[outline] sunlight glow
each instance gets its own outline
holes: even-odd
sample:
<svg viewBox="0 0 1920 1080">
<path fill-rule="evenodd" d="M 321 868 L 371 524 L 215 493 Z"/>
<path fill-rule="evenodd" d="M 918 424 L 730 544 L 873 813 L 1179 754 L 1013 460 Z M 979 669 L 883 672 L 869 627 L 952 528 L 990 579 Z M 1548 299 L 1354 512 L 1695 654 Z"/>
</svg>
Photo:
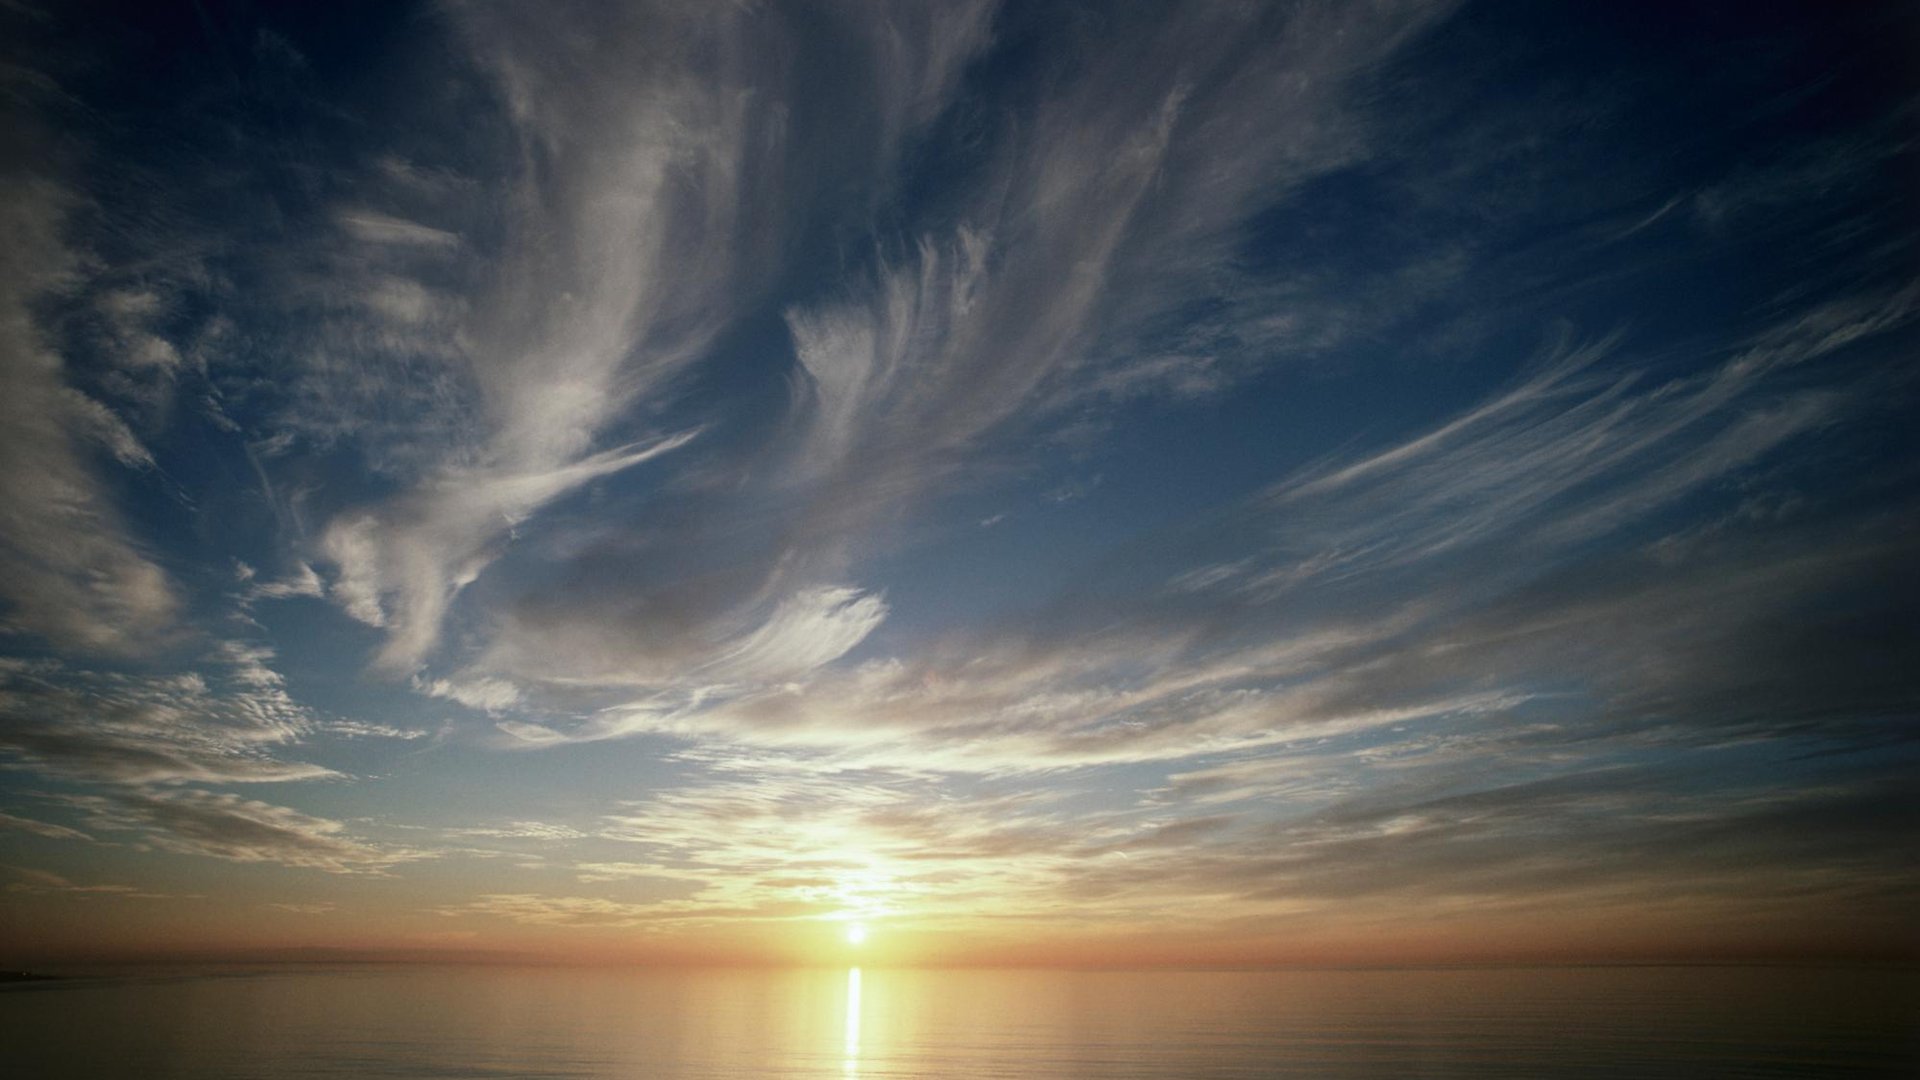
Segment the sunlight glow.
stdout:
<svg viewBox="0 0 1920 1080">
<path fill-rule="evenodd" d="M 857 966 L 848 970 L 845 1000 L 845 1034 L 843 1064 L 844 1075 L 855 1076 L 859 1071 L 862 1008 L 861 1001 L 861 971 Z"/>
<path fill-rule="evenodd" d="M 865 942 L 867 938 L 867 930 L 864 923 L 854 922 L 848 925 L 845 932 L 846 939 L 849 944 L 857 946 Z"/>
</svg>

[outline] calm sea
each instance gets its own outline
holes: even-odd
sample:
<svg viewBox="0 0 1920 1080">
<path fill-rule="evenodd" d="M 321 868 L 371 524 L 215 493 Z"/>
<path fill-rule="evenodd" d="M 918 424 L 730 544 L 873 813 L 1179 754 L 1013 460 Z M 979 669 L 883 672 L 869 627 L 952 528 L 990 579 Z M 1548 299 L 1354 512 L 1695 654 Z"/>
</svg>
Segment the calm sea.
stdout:
<svg viewBox="0 0 1920 1080">
<path fill-rule="evenodd" d="M 1776 1077 L 1920 1075 L 1920 972 L 1773 968 L 1602 968 L 1503 970 L 1144 973 L 997 971 L 616 971 L 566 969 L 384 967 L 192 976 L 153 976 L 25 985 L 0 990 L 0 1075 L 25 1078 L 96 1077 L 621 1077 Z"/>
</svg>

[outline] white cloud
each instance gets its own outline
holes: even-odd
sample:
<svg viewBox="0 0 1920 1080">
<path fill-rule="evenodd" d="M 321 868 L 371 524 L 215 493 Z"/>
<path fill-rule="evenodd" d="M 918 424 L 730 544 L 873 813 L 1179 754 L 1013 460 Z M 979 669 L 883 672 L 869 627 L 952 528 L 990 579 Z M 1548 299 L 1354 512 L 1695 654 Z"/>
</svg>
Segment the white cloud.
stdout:
<svg viewBox="0 0 1920 1080">
<path fill-rule="evenodd" d="M 635 558 L 636 597 L 604 596 L 594 573 L 583 573 L 565 596 L 522 597 L 493 620 L 471 673 L 509 677 L 535 695 L 542 684 L 655 687 L 738 646 L 741 611 L 761 612 L 822 583 L 849 580 L 856 561 L 886 548 L 927 500 L 1020 464 L 1009 446 L 1047 427 L 1098 426 L 1086 413 L 1151 386 L 1218 387 L 1237 376 L 1206 361 L 1142 355 L 1134 344 L 1152 321 L 1240 286 L 1221 277 L 1236 226 L 1298 186 L 1365 153 L 1349 84 L 1389 56 L 1445 6 L 1388 5 L 1339 11 L 1201 7 L 1166 17 L 1062 28 L 1057 65 L 1019 123 L 997 127 L 978 149 L 977 165 L 958 171 L 943 222 L 910 238 L 882 237 L 869 279 L 785 311 L 794 353 L 789 417 L 751 457 L 709 465 L 708 496 L 683 532 L 661 522 L 660 557 L 707 563 L 683 553 L 716 537 L 767 536 L 711 570 L 712 586 L 694 594 L 651 582 L 658 571 Z M 514 70 L 516 106 L 541 116 L 545 73 Z M 920 23 L 876 7 L 859 10 L 891 36 Z M 890 102 L 899 73 L 888 65 L 859 88 Z M 680 701 L 636 701 L 633 713 L 689 719 Z M 800 186 L 778 198 L 797 206 L 807 178 L 791 178 Z M 764 192 L 736 189 L 751 207 Z"/>
<path fill-rule="evenodd" d="M 514 821 L 500 826 L 480 826 L 456 828 L 447 830 L 450 835 L 462 837 L 475 837 L 495 839 L 522 839 L 549 842 L 560 842 L 583 839 L 587 834 L 571 826 L 560 824 L 532 821 Z"/>
<path fill-rule="evenodd" d="M 802 590 L 782 601 L 763 624 L 719 655 L 697 674 L 724 682 L 774 683 L 804 675 L 841 657 L 865 639 L 885 618 L 888 610 L 882 598 L 850 587 L 817 587 Z"/>
<path fill-rule="evenodd" d="M 295 571 L 284 578 L 252 585 L 246 595 L 250 599 L 322 598 L 326 595 L 325 584 L 311 565 L 305 562 L 299 562 Z M 359 609 L 349 602 L 349 610 L 352 614 Z"/>
<path fill-rule="evenodd" d="M 419 853 L 367 844 L 345 835 L 343 824 L 240 796 L 189 789 L 124 790 L 98 796 L 86 795 L 64 796 L 61 800 L 84 812 L 90 825 L 99 830 L 139 833 L 149 843 L 168 852 L 246 862 L 266 862 L 333 873 L 377 872 L 395 863 L 419 857 Z"/>
<path fill-rule="evenodd" d="M 337 216 L 340 225 L 357 239 L 365 243 L 415 245 L 430 247 L 454 247 L 460 243 L 457 234 L 368 209 L 341 211 Z"/>
<path fill-rule="evenodd" d="M 150 650 L 167 638 L 180 604 L 166 573 L 128 538 L 87 457 L 87 443 L 97 441 L 125 466 L 150 467 L 152 456 L 114 413 L 64 383 L 61 358 L 50 351 L 31 305 L 48 292 L 72 286 L 80 263 L 59 238 L 70 196 L 49 183 L 10 177 L 0 181 L 0 215 L 9 241 L 0 252 L 0 463 L 0 595 L 11 607 L 0 619 L 10 627 L 43 636 L 62 646 L 107 653 L 135 653 Z"/>
<path fill-rule="evenodd" d="M 589 456 L 567 465 L 538 472 L 452 470 L 408 495 L 369 511 L 335 518 L 321 539 L 325 557 L 339 569 L 332 593 L 349 614 L 363 622 L 388 629 L 389 636 L 377 662 L 390 673 L 408 673 L 416 668 L 436 644 L 445 614 L 454 597 L 497 556 L 496 542 L 543 506 L 583 484 L 668 453 L 690 442 L 698 432 L 688 431 Z"/>
<path fill-rule="evenodd" d="M 523 695 L 519 688 L 506 680 L 495 678 L 480 678 L 471 680 L 457 680 L 439 679 L 420 683 L 430 696 L 452 700 L 471 708 L 492 712 L 500 712 L 522 702 Z"/>
<path fill-rule="evenodd" d="M 0 829 L 10 829 L 50 839 L 90 841 L 92 838 L 80 831 L 64 826 L 21 817 L 5 813 L 0 813 Z"/>
<path fill-rule="evenodd" d="M 315 730 L 339 737 L 352 739 L 363 738 L 393 739 L 407 741 L 431 737 L 432 732 L 416 729 L 401 729 L 391 725 L 349 720 L 330 720 L 315 723 Z"/>
<path fill-rule="evenodd" d="M 95 896 L 106 896 L 127 899 L 166 899 L 177 898 L 170 894 L 148 891 L 132 885 L 116 884 L 78 884 L 59 874 L 50 871 L 25 867 L 7 867 L 17 879 L 6 886 L 6 891 L 17 894 L 56 895 L 82 901 Z"/>
<path fill-rule="evenodd" d="M 226 642 L 217 649 L 214 685 L 197 673 L 168 676 L 146 676 L 66 670 L 60 666 L 7 672 L 0 682 L 0 747 L 36 770 L 69 779 L 116 784 L 175 783 L 185 781 L 240 783 L 280 782 L 336 776 L 330 768 L 278 758 L 273 751 L 297 741 L 313 727 L 310 715 L 287 695 L 281 677 L 267 665 L 271 650 Z"/>
</svg>

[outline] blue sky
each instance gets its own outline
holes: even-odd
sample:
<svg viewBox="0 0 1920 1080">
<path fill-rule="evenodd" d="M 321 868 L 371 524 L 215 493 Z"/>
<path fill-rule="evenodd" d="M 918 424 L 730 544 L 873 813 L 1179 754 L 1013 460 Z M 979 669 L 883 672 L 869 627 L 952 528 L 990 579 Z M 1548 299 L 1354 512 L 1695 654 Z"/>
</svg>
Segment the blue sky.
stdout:
<svg viewBox="0 0 1920 1080">
<path fill-rule="evenodd" d="M 1911 949 L 1915 663 L 1913 353 L 1920 319 L 1913 14 L 1901 5 L 843 3 L 7 5 L 0 307 L 0 847 L 6 948 L 25 957 L 314 948 L 799 957 L 841 921 L 868 920 L 897 957 L 1242 958 L 1759 955 Z"/>
</svg>

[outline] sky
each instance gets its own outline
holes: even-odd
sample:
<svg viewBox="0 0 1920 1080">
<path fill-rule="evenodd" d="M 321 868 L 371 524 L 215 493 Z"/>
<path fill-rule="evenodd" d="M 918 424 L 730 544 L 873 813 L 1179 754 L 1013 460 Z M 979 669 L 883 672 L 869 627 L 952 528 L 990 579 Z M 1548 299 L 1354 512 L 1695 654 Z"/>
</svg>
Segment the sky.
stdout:
<svg viewBox="0 0 1920 1080">
<path fill-rule="evenodd" d="M 1908 957 L 1920 954 L 1916 713 L 1920 708 L 1920 386 L 1920 12 L 1907 3 L 1007 2 L 5 3 L 0 47 L 0 963 L 357 957 L 659 962 L 1238 964 Z"/>
</svg>

